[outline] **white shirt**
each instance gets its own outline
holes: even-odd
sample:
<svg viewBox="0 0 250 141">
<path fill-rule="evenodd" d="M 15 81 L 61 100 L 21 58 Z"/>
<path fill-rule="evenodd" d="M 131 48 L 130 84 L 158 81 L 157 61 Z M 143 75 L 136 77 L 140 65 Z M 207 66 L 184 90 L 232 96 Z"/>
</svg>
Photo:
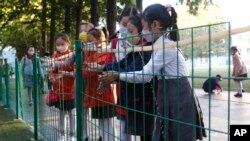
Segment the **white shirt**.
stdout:
<svg viewBox="0 0 250 141">
<path fill-rule="evenodd" d="M 164 48 L 157 50 L 155 50 L 152 54 L 151 58 L 147 64 L 142 68 L 144 69 L 140 71 L 130 72 L 124 72 L 119 75 L 120 80 L 125 81 L 132 83 L 143 83 L 150 82 L 154 75 L 158 75 L 158 79 L 162 79 L 162 76 L 165 76 L 165 79 L 174 79 L 178 77 L 183 77 L 188 75 L 188 70 L 186 64 L 185 59 L 180 51 L 175 47 L 176 48 Z M 161 36 L 153 45 L 172 43 L 174 41 L 170 41 L 167 37 L 166 39 L 165 36 Z"/>
<path fill-rule="evenodd" d="M 119 49 L 125 49 L 127 46 L 127 44 L 125 44 L 126 40 L 124 39 L 118 39 L 116 46 L 116 48 L 119 52 Z M 120 52 L 122 53 L 115 53 L 116 61 L 118 62 L 124 58 L 126 57 L 126 53 L 124 52 Z"/>
</svg>

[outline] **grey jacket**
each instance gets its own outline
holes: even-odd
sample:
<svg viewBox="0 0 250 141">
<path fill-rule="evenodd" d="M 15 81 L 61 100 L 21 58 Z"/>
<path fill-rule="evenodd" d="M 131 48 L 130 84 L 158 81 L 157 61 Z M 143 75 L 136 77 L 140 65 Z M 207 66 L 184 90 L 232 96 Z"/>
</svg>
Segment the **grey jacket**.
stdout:
<svg viewBox="0 0 250 141">
<path fill-rule="evenodd" d="M 25 75 L 32 75 L 33 77 L 33 64 L 32 60 L 28 58 L 25 56 L 24 56 L 21 61 L 22 74 Z M 41 67 L 41 64 L 39 58 L 38 60 L 38 72 L 36 73 L 40 74 L 41 77 L 44 77 L 44 73 Z"/>
</svg>

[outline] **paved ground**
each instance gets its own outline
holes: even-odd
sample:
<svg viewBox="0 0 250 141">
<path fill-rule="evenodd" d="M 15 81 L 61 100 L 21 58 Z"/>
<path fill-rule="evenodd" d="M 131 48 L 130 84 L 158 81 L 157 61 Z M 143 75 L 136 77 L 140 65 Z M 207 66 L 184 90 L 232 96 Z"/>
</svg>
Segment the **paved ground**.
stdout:
<svg viewBox="0 0 250 141">
<path fill-rule="evenodd" d="M 221 94 L 217 95 L 214 94 L 210 96 L 202 91 L 200 90 L 196 90 L 196 93 L 199 99 L 203 112 L 204 116 L 204 120 L 206 128 L 210 128 L 214 131 L 211 131 L 210 137 L 206 138 L 207 141 L 211 137 L 211 141 L 227 141 L 228 137 L 226 133 L 228 133 L 228 125 L 233 124 L 250 124 L 250 119 L 249 121 L 250 113 L 250 93 L 244 93 L 243 97 L 241 98 L 236 98 L 233 96 L 236 92 L 231 92 L 230 94 L 227 92 L 222 92 Z M 209 113 L 210 110 L 210 115 Z M 224 133 L 219 133 L 222 132 Z"/>
</svg>

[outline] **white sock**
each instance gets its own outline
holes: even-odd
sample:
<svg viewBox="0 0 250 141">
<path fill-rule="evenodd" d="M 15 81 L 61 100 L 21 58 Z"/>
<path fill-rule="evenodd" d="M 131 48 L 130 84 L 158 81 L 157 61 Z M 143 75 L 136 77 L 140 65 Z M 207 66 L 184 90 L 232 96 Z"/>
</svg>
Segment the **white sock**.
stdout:
<svg viewBox="0 0 250 141">
<path fill-rule="evenodd" d="M 75 113 L 73 109 L 68 111 L 69 115 L 70 131 L 70 133 L 75 133 L 75 114 L 73 113 Z"/>
<path fill-rule="evenodd" d="M 83 122 L 82 120 L 83 124 L 83 139 L 87 138 L 88 136 L 89 138 L 89 128 L 88 130 L 89 126 L 88 122 L 89 118 L 89 108 L 83 108 L 83 120 L 82 118 Z"/>
<path fill-rule="evenodd" d="M 124 120 L 120 120 L 121 132 L 121 141 L 132 141 L 132 136 L 126 133 L 125 130 L 126 132 L 125 125 L 125 121 Z"/>
<path fill-rule="evenodd" d="M 114 123 L 114 119 L 112 118 L 107 118 L 105 119 L 99 119 L 100 135 L 101 138 L 102 136 L 102 141 L 115 141 L 115 134 Z"/>
<path fill-rule="evenodd" d="M 237 81 L 238 85 L 238 93 L 241 94 L 242 94 L 242 88 L 243 90 L 242 82 L 241 81 Z"/>
<path fill-rule="evenodd" d="M 60 132 L 64 132 L 65 130 L 65 112 L 61 110 L 59 110 L 59 128 Z"/>
</svg>

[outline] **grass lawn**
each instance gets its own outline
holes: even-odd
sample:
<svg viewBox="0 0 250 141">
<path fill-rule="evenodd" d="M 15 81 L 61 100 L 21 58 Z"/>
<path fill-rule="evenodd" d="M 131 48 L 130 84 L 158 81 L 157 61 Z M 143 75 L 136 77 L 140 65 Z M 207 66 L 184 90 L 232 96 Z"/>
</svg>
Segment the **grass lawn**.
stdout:
<svg viewBox="0 0 250 141">
<path fill-rule="evenodd" d="M 0 107 L 0 141 L 25 141 L 29 140 L 33 137 L 33 133 L 32 133 L 27 125 L 21 121 L 20 120 L 16 120 L 15 117 L 14 113 L 13 113 L 8 109 L 4 109 L 4 107 Z"/>
</svg>

